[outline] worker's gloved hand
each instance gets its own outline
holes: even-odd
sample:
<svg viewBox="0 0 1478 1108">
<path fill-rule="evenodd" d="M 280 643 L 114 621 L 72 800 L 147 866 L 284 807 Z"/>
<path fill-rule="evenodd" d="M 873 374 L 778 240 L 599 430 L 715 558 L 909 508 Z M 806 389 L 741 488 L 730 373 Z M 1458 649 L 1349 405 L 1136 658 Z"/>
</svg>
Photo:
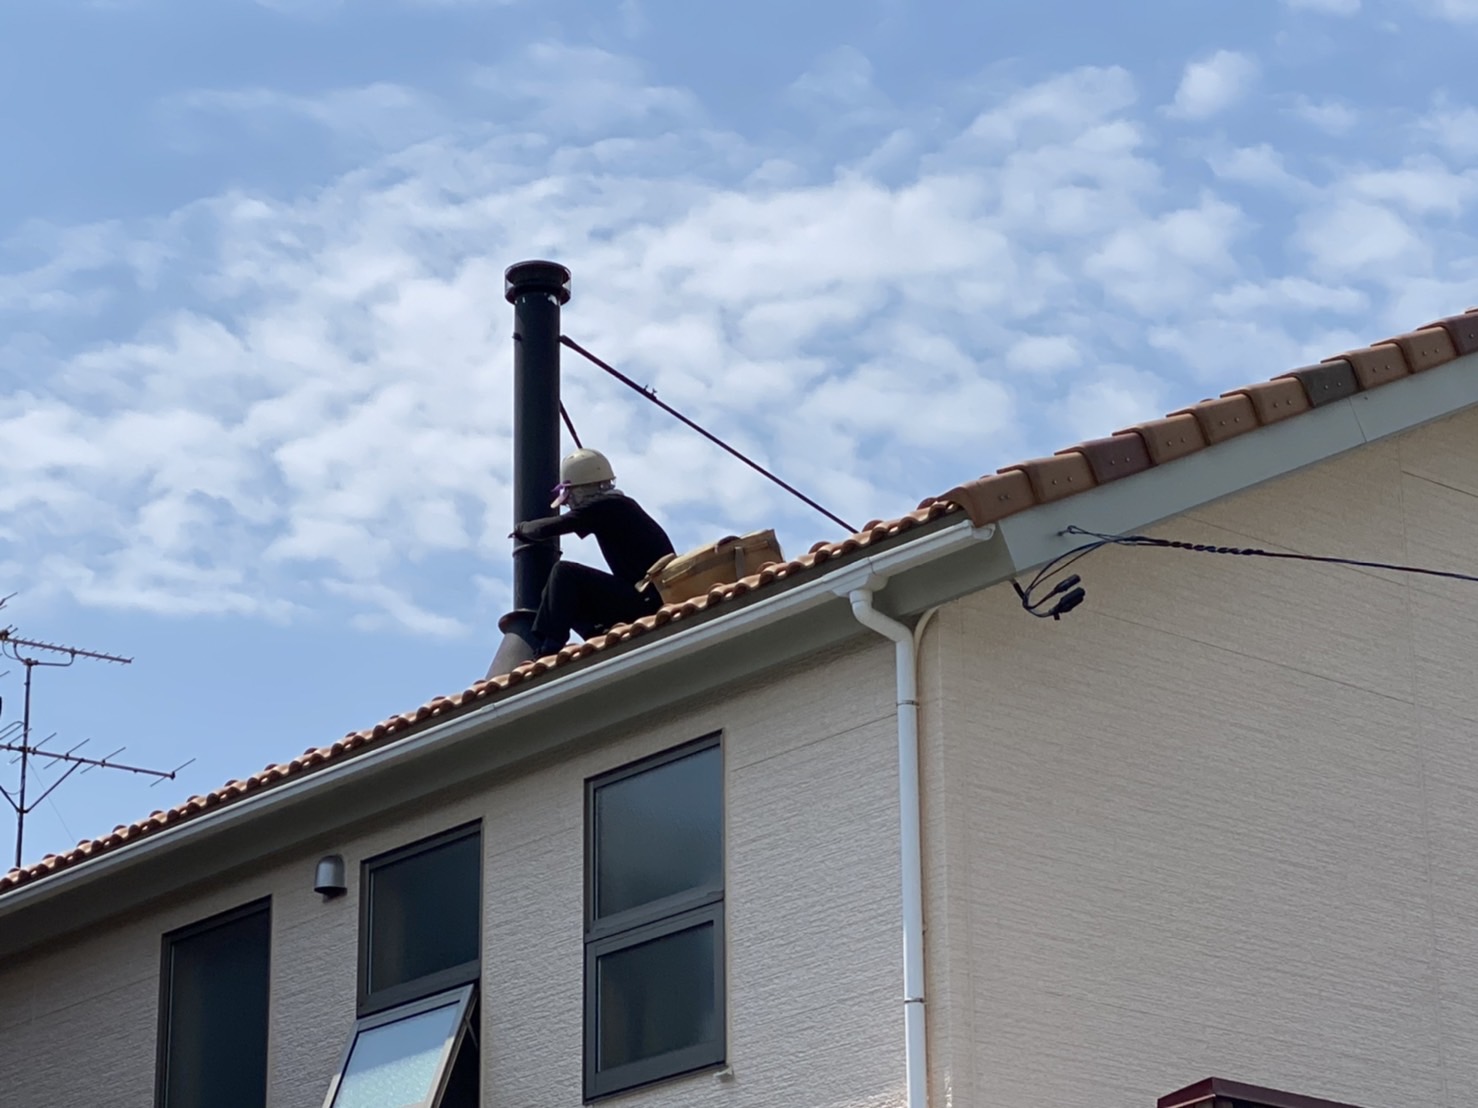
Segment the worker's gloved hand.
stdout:
<svg viewBox="0 0 1478 1108">
<path fill-rule="evenodd" d="M 557 515 L 539 519 L 520 521 L 515 526 L 509 537 L 528 543 L 545 544 L 556 544 L 558 536 L 571 530 L 564 518 Z"/>
<path fill-rule="evenodd" d="M 516 525 L 507 537 L 529 543 L 549 542 L 548 536 L 540 537 L 537 532 L 537 528 L 532 528 L 530 520 Z"/>
</svg>

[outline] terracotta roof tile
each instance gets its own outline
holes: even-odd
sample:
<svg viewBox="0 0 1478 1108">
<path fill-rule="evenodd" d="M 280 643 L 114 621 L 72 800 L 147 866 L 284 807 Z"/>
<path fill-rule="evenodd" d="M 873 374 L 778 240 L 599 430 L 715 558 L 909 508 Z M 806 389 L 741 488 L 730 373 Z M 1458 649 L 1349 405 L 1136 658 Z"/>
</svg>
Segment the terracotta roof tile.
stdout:
<svg viewBox="0 0 1478 1108">
<path fill-rule="evenodd" d="M 1075 447 L 1047 458 L 1035 459 L 1002 468 L 999 472 L 1022 471 L 1029 477 L 1031 489 L 1037 503 L 1048 503 L 1074 495 L 1095 485 L 1092 469 L 1085 455 Z"/>
<path fill-rule="evenodd" d="M 1001 519 L 1030 507 L 1036 503 L 1028 475 L 1024 471 L 1015 470 L 986 476 L 951 489 L 938 498 L 931 498 L 921 503 L 921 509 L 928 509 L 941 501 L 953 502 L 962 506 L 976 526 Z"/>
<path fill-rule="evenodd" d="M 1138 436 L 1145 445 L 1151 464 L 1161 465 L 1202 449 L 1207 445 L 1205 436 L 1195 415 L 1188 413 L 1183 413 L 1145 422 L 1115 433 L 1119 436 Z"/>
<path fill-rule="evenodd" d="M 1352 367 L 1362 391 L 1378 387 L 1408 374 L 1405 358 L 1399 346 L 1389 341 L 1357 350 L 1348 352 L 1342 356 Z"/>
<path fill-rule="evenodd" d="M 1427 327 L 1440 327 L 1446 331 L 1453 343 L 1458 356 L 1478 352 L 1478 314 L 1471 310 L 1463 315 L 1448 317 L 1427 325 Z"/>
<path fill-rule="evenodd" d="M 1293 370 L 1281 376 L 1295 379 L 1300 383 L 1312 407 L 1318 407 L 1352 395 L 1360 389 L 1359 383 L 1349 362 L 1341 358 Z"/>
<path fill-rule="evenodd" d="M 1457 356 L 1452 337 L 1444 328 L 1432 326 L 1402 335 L 1389 340 L 1400 348 L 1412 372 L 1421 372 L 1452 360 Z"/>
<path fill-rule="evenodd" d="M 1310 401 L 1301 383 L 1297 379 L 1276 378 L 1268 381 L 1251 384 L 1224 394 L 1225 398 L 1244 395 L 1250 400 L 1259 425 L 1269 425 L 1300 414 L 1310 409 Z"/>
<path fill-rule="evenodd" d="M 704 596 L 670 606 L 590 640 L 566 646 L 555 655 L 522 664 L 509 673 L 484 680 L 321 747 L 311 747 L 289 763 L 268 765 L 263 771 L 133 823 L 0 876 L 1 894 L 287 779 L 381 743 L 402 738 L 431 723 L 473 709 L 547 675 L 593 659 L 629 641 L 662 632 L 681 633 L 682 626 L 709 611 L 962 510 L 978 526 L 1157 467 L 1361 391 L 1379 387 L 1478 351 L 1478 308 L 1393 338 L 1258 382 L 1099 439 L 1066 448 L 1052 456 L 1011 465 L 921 501 L 915 511 L 892 521 L 874 520 L 860 532 L 839 541 L 817 543 L 805 556 L 768 566 L 736 583 L 714 587 Z"/>
<path fill-rule="evenodd" d="M 1137 436 L 1113 436 L 1085 442 L 1066 451 L 1058 451 L 1059 455 L 1079 454 L 1087 460 L 1094 482 L 1101 485 L 1126 477 L 1150 467 L 1151 463 L 1147 449 L 1142 439 Z"/>
<path fill-rule="evenodd" d="M 1177 410 L 1170 415 L 1191 414 L 1197 419 L 1208 445 L 1214 445 L 1231 438 L 1254 430 L 1259 426 L 1251 399 L 1244 394 L 1232 393 L 1217 399 L 1204 400 L 1190 408 Z"/>
</svg>

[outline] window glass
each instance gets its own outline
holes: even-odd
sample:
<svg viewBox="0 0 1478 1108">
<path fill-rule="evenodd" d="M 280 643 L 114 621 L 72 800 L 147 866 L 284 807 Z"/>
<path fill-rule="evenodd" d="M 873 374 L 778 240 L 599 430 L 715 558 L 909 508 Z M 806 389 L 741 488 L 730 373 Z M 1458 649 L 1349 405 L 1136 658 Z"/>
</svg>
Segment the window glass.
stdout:
<svg viewBox="0 0 1478 1108">
<path fill-rule="evenodd" d="M 474 1036 L 469 1034 L 464 1038 L 441 1098 L 435 1108 L 480 1108 L 481 1102 L 479 1096 L 480 1074 L 479 1054 Z M 476 1011 L 472 1021 L 476 1024 Z"/>
<path fill-rule="evenodd" d="M 717 735 L 589 780 L 587 795 L 587 889 L 584 1056 L 584 1092 L 589 1101 L 722 1063 L 726 1053 L 723 972 L 724 927 L 722 758 Z"/>
<path fill-rule="evenodd" d="M 722 885 L 722 784 L 720 750 L 716 745 L 676 760 L 599 786 L 594 797 L 596 872 L 596 917 L 610 916 L 684 891 Z"/>
<path fill-rule="evenodd" d="M 712 1041 L 718 1036 L 715 996 L 714 924 L 707 923 L 603 955 L 597 959 L 598 993 L 598 1068 L 604 1070 Z"/>
<path fill-rule="evenodd" d="M 332 1108 L 397 1108 L 421 1104 L 431 1096 L 441 1071 L 441 1060 L 457 1028 L 460 1002 L 455 999 L 446 1004 L 415 1015 L 360 1031 L 355 1040 Z"/>
<path fill-rule="evenodd" d="M 166 957 L 167 991 L 164 1008 L 161 1102 L 166 1108 L 264 1108 L 266 1089 L 270 932 L 270 917 L 265 904 L 260 910 L 168 940 Z"/>
<path fill-rule="evenodd" d="M 368 992 L 374 993 L 479 959 L 480 919 L 480 837 L 473 834 L 369 870 Z"/>
</svg>

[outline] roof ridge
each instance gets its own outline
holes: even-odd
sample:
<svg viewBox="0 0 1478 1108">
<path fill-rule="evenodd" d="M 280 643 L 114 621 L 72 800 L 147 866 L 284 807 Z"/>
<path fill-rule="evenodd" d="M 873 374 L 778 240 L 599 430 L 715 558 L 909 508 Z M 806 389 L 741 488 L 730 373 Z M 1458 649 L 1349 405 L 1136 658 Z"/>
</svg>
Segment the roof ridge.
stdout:
<svg viewBox="0 0 1478 1108">
<path fill-rule="evenodd" d="M 127 825 L 118 825 L 109 835 L 80 841 L 76 848 L 0 874 L 0 894 L 373 744 L 404 736 L 428 723 L 479 707 L 511 690 L 673 624 L 681 622 L 954 513 L 964 511 L 976 527 L 1122 479 L 1345 398 L 1424 372 L 1478 351 L 1478 307 L 1403 334 L 1256 382 L 1096 439 L 1063 448 L 1052 455 L 1010 464 L 921 501 L 914 511 L 892 520 L 876 520 L 842 540 L 818 542 L 802 557 L 768 565 L 736 582 L 714 586 L 701 596 L 679 602 L 544 657 L 523 663 L 508 673 L 476 681 L 461 692 L 436 697 L 411 712 L 398 714 L 328 745 L 310 748 L 289 762 L 269 764 L 260 772 Z"/>
</svg>

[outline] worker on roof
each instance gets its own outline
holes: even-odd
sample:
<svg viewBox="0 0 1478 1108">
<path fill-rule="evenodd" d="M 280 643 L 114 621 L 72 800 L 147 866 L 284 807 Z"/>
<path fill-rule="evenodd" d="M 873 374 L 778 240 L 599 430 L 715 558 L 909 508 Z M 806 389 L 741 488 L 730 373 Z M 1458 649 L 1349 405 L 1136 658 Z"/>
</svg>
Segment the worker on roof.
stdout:
<svg viewBox="0 0 1478 1108">
<path fill-rule="evenodd" d="M 559 561 L 554 565 L 533 624 L 531 645 L 537 657 L 554 653 L 568 642 L 572 629 L 586 639 L 617 624 L 635 620 L 658 609 L 662 602 L 655 588 L 639 592 L 637 587 L 657 560 L 675 552 L 667 533 L 636 501 L 615 488 L 615 475 L 608 459 L 598 451 L 580 448 L 563 459 L 553 507 L 564 513 L 517 524 L 512 537 L 529 542 L 544 542 L 565 534 L 594 535 L 609 566 L 609 573 L 578 563 Z"/>
</svg>

